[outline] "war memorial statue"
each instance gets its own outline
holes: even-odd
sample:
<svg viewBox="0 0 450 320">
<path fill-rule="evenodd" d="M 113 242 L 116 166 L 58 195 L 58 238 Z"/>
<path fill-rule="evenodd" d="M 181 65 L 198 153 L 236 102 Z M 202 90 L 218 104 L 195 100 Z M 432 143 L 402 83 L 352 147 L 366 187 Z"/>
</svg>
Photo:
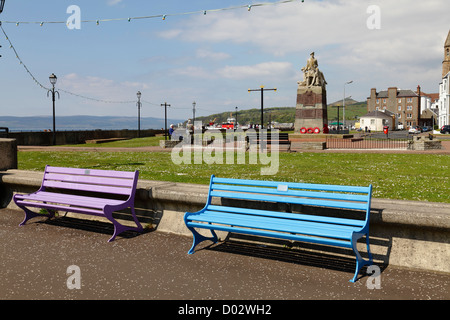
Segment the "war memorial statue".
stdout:
<svg viewBox="0 0 450 320">
<path fill-rule="evenodd" d="M 310 133 L 328 133 L 327 101 L 326 100 L 326 85 L 327 83 L 323 74 L 318 67 L 318 62 L 314 55 L 313 51 L 307 61 L 306 66 L 301 69 L 303 72 L 303 81 L 298 82 L 295 122 L 295 133 L 300 133 L 305 134 Z"/>
</svg>

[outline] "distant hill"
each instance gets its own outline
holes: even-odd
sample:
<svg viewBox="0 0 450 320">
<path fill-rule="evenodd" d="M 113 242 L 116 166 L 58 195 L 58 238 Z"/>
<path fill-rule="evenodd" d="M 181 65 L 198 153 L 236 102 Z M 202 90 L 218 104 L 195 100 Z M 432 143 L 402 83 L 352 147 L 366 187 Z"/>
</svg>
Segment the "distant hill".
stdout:
<svg viewBox="0 0 450 320">
<path fill-rule="evenodd" d="M 94 130 L 98 129 L 107 130 L 132 129 L 137 129 L 138 123 L 137 117 L 98 116 L 87 116 L 82 115 L 78 116 L 60 116 L 56 117 L 56 130 Z M 40 131 L 52 129 L 53 124 L 52 116 L 20 117 L 4 116 L 0 116 L 0 127 L 7 127 L 11 131 Z M 165 127 L 164 119 L 148 117 L 141 117 L 140 122 L 141 129 L 160 129 Z M 179 123 L 185 120 L 173 119 L 168 119 L 167 122 L 168 127 L 172 123 Z"/>
<path fill-rule="evenodd" d="M 272 121 L 282 123 L 291 123 L 295 122 L 295 107 L 274 107 L 270 108 L 264 108 L 264 122 Z M 346 99 L 345 114 L 346 120 L 353 120 L 367 113 L 367 102 L 360 102 L 350 99 Z M 254 109 L 238 110 L 237 117 L 238 123 L 245 125 L 250 123 L 259 124 L 261 115 L 259 107 Z M 215 123 L 220 123 L 225 122 L 230 115 L 236 118 L 236 112 L 224 112 L 202 117 L 196 117 L 196 121 L 201 121 L 205 126 L 211 121 L 215 121 Z M 337 105 L 342 106 L 342 100 L 329 105 L 328 106 L 328 120 L 331 121 L 337 119 Z M 339 118 L 342 119 L 342 107 L 339 110 Z"/>
</svg>

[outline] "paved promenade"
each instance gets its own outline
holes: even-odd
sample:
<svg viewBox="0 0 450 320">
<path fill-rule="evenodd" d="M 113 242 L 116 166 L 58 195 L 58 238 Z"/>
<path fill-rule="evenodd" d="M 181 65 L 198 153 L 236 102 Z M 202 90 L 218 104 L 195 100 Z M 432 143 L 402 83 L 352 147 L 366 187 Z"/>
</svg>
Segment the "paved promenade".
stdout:
<svg viewBox="0 0 450 320">
<path fill-rule="evenodd" d="M 307 300 L 316 299 L 333 300 L 400 299 L 404 300 L 421 299 L 431 300 L 450 299 L 450 274 L 427 272 L 394 268 L 389 266 L 382 271 L 379 280 L 380 288 L 368 289 L 378 283 L 366 275 L 354 284 L 348 281 L 353 275 L 354 261 L 329 260 L 300 251 L 251 244 L 237 245 L 232 241 L 208 247 L 204 245 L 193 255 L 186 254 L 191 245 L 191 237 L 152 231 L 138 235 L 134 233 L 119 237 L 112 243 L 107 242 L 112 232 L 112 225 L 108 224 L 61 218 L 49 223 L 42 218 L 36 218 L 23 227 L 17 226 L 23 220 L 23 212 L 7 209 L 0 209 L 0 300 L 14 299 L 105 300 L 113 299 L 178 300 L 169 305 L 168 314 L 174 314 L 190 300 Z M 76 273 L 66 271 L 70 265 L 79 267 L 79 276 L 80 289 L 68 289 L 67 279 Z M 147 310 L 152 313 L 157 310 Z"/>
</svg>

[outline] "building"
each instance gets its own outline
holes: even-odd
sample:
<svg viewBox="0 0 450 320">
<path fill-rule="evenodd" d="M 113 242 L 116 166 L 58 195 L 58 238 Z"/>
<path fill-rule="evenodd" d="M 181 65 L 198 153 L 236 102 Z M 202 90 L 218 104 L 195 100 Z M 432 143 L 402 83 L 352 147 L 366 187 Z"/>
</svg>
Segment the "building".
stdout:
<svg viewBox="0 0 450 320">
<path fill-rule="evenodd" d="M 420 94 L 420 113 L 419 126 L 426 126 L 433 127 L 438 124 L 438 109 L 439 93 L 432 93 L 430 94 L 422 92 Z"/>
<path fill-rule="evenodd" d="M 387 110 L 382 111 L 376 110 L 368 113 L 360 118 L 360 128 L 364 131 L 383 131 L 383 126 L 388 126 L 391 131 L 395 126 L 396 128 L 395 121 L 396 118 L 394 114 Z"/>
<path fill-rule="evenodd" d="M 395 120 L 394 122 L 395 128 L 391 127 L 391 130 L 401 128 L 407 129 L 411 127 L 419 125 L 420 115 L 420 87 L 418 87 L 418 93 L 411 90 L 403 90 L 396 87 L 391 87 L 387 90 L 378 92 L 372 87 L 370 97 L 367 98 L 367 105 L 368 113 L 375 111 L 389 111 L 395 115 Z"/>
<path fill-rule="evenodd" d="M 442 65 L 442 81 L 439 86 L 439 100 L 437 104 L 438 110 L 438 126 L 440 127 L 450 124 L 450 30 L 444 44 L 444 59 Z"/>
</svg>

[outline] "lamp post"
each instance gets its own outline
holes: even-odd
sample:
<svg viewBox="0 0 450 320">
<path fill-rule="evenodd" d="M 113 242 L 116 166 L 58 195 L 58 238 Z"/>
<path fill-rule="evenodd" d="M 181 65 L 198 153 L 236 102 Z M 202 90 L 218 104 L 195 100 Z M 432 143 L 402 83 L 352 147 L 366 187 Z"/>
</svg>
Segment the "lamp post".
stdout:
<svg viewBox="0 0 450 320">
<path fill-rule="evenodd" d="M 345 87 L 348 83 L 349 84 L 353 83 L 353 80 L 349 81 L 345 83 L 344 84 L 344 90 L 343 105 L 343 127 L 345 131 Z M 338 121 L 339 123 L 339 118 Z"/>
<path fill-rule="evenodd" d="M 167 140 L 167 107 L 168 107 L 172 106 L 169 104 L 168 105 L 166 101 L 164 104 L 162 104 L 160 105 L 165 107 L 165 133 L 164 131 L 165 140 Z"/>
<path fill-rule="evenodd" d="M 53 72 L 49 77 L 50 82 L 52 85 L 52 89 L 48 90 L 47 95 L 48 98 L 50 92 L 52 93 L 53 111 L 53 131 L 52 144 L 55 145 L 56 143 L 56 136 L 55 117 L 55 96 L 56 92 L 58 94 L 58 98 L 60 98 L 59 92 L 55 90 L 55 85 L 57 81 L 57 77 L 56 76 Z"/>
<path fill-rule="evenodd" d="M 138 111 L 138 138 L 140 138 L 140 114 L 141 104 L 140 100 L 141 96 L 141 92 L 139 90 L 136 95 L 137 95 L 137 99 L 138 99 L 137 103 Z"/>
<path fill-rule="evenodd" d="M 5 0 L 0 0 L 0 13 L 2 13 L 3 9 L 4 8 Z"/>
<path fill-rule="evenodd" d="M 274 91 L 278 90 L 276 88 L 272 89 L 264 89 L 264 86 L 261 86 L 260 89 L 248 89 L 248 92 L 255 91 L 261 91 L 261 120 L 260 129 L 263 129 L 263 124 L 264 120 L 263 113 L 263 92 L 266 91 Z"/>
</svg>

